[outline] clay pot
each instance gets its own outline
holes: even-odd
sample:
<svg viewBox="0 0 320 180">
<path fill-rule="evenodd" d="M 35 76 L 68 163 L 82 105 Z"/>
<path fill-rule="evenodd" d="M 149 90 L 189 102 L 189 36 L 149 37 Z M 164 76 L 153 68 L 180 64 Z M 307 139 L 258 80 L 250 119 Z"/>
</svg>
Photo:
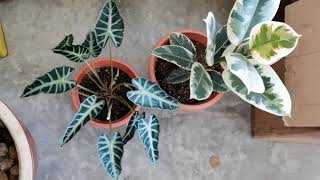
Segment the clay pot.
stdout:
<svg viewBox="0 0 320 180">
<path fill-rule="evenodd" d="M 133 79 L 139 77 L 138 73 L 131 67 L 123 62 L 122 60 L 118 59 L 112 59 L 112 66 L 121 70 L 127 74 L 127 75 Z M 126 115 L 119 119 L 115 120 L 112 121 L 111 127 L 114 128 L 120 127 L 124 125 L 127 125 L 129 121 L 133 114 L 132 112 L 128 112 Z M 106 67 L 110 67 L 110 63 L 109 59 L 105 58 L 99 58 L 90 63 L 91 67 L 99 68 Z M 78 111 L 81 103 L 80 100 L 78 88 L 75 88 L 71 93 L 72 103 L 75 110 Z M 87 73 L 91 72 L 91 71 L 88 65 L 84 65 L 75 76 L 75 79 L 78 84 L 80 84 Z M 95 119 L 89 122 L 92 126 L 99 128 L 108 128 L 110 127 L 109 122 L 98 120 L 100 119 Z M 138 111 L 141 107 L 134 105 L 131 107 L 136 111 Z"/>
<path fill-rule="evenodd" d="M 0 101 L 0 118 L 7 128 L 11 135 L 15 144 L 15 145 L 18 155 L 19 169 L 20 167 L 19 174 L 19 179 L 22 180 L 36 180 L 37 170 L 37 155 L 36 151 L 35 144 L 31 135 L 28 131 L 23 125 L 15 116 L 12 112 L 5 104 Z"/>
<path fill-rule="evenodd" d="M 220 100 L 223 95 L 223 93 L 217 93 L 219 94 L 214 94 L 210 96 L 207 100 L 201 101 L 200 103 L 196 104 L 182 104 L 182 105 L 181 109 L 185 111 L 189 111 L 193 112 L 203 110 L 212 106 Z M 180 31 L 175 31 L 185 35 L 191 40 L 199 42 L 205 46 L 206 46 L 207 42 L 207 38 L 205 34 L 201 32 L 192 30 L 178 30 Z M 156 83 L 157 83 L 157 81 L 155 73 L 155 69 L 156 63 L 158 58 L 152 55 L 149 58 L 149 63 L 148 68 L 150 80 Z M 169 35 L 167 35 L 161 39 L 155 46 L 155 48 L 158 47 L 170 44 L 169 39 Z"/>
</svg>

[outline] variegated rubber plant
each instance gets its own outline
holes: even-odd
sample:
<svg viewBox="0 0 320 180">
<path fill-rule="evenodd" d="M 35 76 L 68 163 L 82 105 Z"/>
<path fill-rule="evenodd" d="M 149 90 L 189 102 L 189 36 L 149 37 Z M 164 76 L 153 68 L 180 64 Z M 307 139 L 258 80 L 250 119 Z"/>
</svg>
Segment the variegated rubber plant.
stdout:
<svg viewBox="0 0 320 180">
<path fill-rule="evenodd" d="M 73 44 L 73 35 L 71 34 L 65 37 L 53 50 L 54 53 L 60 54 L 72 61 L 78 63 L 85 63 L 89 66 L 94 77 L 88 74 L 93 82 L 106 93 L 99 93 L 82 86 L 70 78 L 75 69 L 73 67 L 65 66 L 58 67 L 39 77 L 32 83 L 26 87 L 21 97 L 27 97 L 39 94 L 39 93 L 56 94 L 67 92 L 74 88 L 82 89 L 84 93 L 78 92 L 87 98 L 82 102 L 78 111 L 70 122 L 66 129 L 62 139 L 61 146 L 65 145 L 78 133 L 80 129 L 90 121 L 97 117 L 103 108 L 107 107 L 108 111 L 108 115 L 106 120 L 110 123 L 109 133 L 103 133 L 99 136 L 97 145 L 99 157 L 102 165 L 110 176 L 114 179 L 118 179 L 121 172 L 121 160 L 124 152 L 123 149 L 125 144 L 134 137 L 136 129 L 138 131 L 139 137 L 151 162 L 154 163 L 159 159 L 159 153 L 158 148 L 160 128 L 158 118 L 152 114 L 147 120 L 144 112 L 135 112 L 124 98 L 116 96 L 113 92 L 121 85 L 131 89 L 127 94 L 128 99 L 134 103 L 144 108 L 150 108 L 172 110 L 180 107 L 177 100 L 165 93 L 159 86 L 144 78 L 137 78 L 132 80 L 132 83 L 116 83 L 119 71 L 114 75 L 112 66 L 111 41 L 116 48 L 120 46 L 123 38 L 124 24 L 114 0 L 107 0 L 104 5 L 101 11 L 93 31 L 89 31 L 85 40 L 82 44 L 76 45 Z M 128 106 L 134 113 L 127 126 L 125 134 L 123 136 L 117 131 L 113 131 L 111 124 L 112 107 L 115 101 L 119 101 L 124 106 Z M 98 57 L 103 49 L 108 43 L 109 45 L 111 80 L 109 84 L 103 82 L 96 71 L 96 69 L 90 65 L 89 60 L 90 56 L 94 57 Z"/>
<path fill-rule="evenodd" d="M 190 98 L 201 100 L 207 99 L 213 91 L 223 91 L 229 89 L 245 101 L 260 109 L 278 116 L 290 116 L 291 110 L 291 98 L 286 88 L 271 66 L 273 64 L 291 53 L 297 45 L 300 35 L 295 32 L 290 26 L 284 23 L 272 21 L 279 7 L 280 0 L 237 0 L 229 16 L 228 23 L 216 32 L 215 20 L 213 14 L 210 12 L 205 20 L 207 27 L 207 40 L 206 61 L 209 67 L 219 63 L 224 69 L 222 76 L 217 72 L 206 69 L 198 62 L 195 62 L 195 49 L 192 43 L 187 37 L 182 34 L 174 33 L 170 34 L 170 45 L 154 49 L 152 54 L 160 58 L 176 64 L 179 68 L 171 72 L 167 79 L 167 81 L 173 84 L 183 82 L 190 79 Z"/>
</svg>

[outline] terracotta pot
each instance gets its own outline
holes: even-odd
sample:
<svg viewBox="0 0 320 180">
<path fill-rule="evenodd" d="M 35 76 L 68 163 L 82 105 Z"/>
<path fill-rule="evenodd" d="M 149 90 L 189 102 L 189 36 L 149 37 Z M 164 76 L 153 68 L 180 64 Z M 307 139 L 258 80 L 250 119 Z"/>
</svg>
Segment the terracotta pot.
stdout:
<svg viewBox="0 0 320 180">
<path fill-rule="evenodd" d="M 131 67 L 123 62 L 122 60 L 118 59 L 112 59 L 112 66 L 121 70 L 131 77 L 131 78 L 135 78 L 139 77 L 138 73 Z M 128 124 L 129 121 L 133 114 L 132 112 L 128 112 L 126 115 L 119 119 L 115 120 L 112 121 L 111 128 L 115 128 Z M 79 93 L 78 88 L 75 88 L 71 93 L 73 108 L 77 111 L 79 110 L 81 102 L 80 101 Z M 103 58 L 99 58 L 90 63 L 91 66 L 97 68 L 106 67 L 110 67 L 110 63 L 109 59 Z M 75 79 L 78 84 L 80 84 L 85 75 L 91 71 L 88 65 L 84 65 L 77 74 L 76 73 Z M 95 119 L 89 122 L 89 123 L 95 127 L 100 128 L 109 128 L 110 126 L 108 122 L 99 120 L 100 119 Z M 134 105 L 131 107 L 136 111 L 138 111 L 141 107 Z"/>
<path fill-rule="evenodd" d="M 220 100 L 223 95 L 223 93 L 218 93 L 210 96 L 208 99 L 201 102 L 197 104 L 182 104 L 182 110 L 187 111 L 191 111 L 193 112 L 202 110 L 208 108 L 212 106 Z M 178 30 L 180 31 L 175 31 L 185 35 L 190 39 L 201 43 L 206 46 L 207 42 L 207 38 L 205 34 L 201 32 L 192 30 Z M 154 82 L 157 83 L 155 72 L 156 63 L 158 58 L 152 55 L 149 58 L 149 63 L 148 67 L 150 79 Z M 169 35 L 167 35 L 161 39 L 155 46 L 155 47 L 159 47 L 161 46 L 170 44 L 169 39 Z"/>
<path fill-rule="evenodd" d="M 28 131 L 12 112 L 4 103 L 0 101 L 0 118 L 7 128 L 10 133 L 10 134 L 14 141 L 18 156 L 19 166 L 19 180 L 36 180 L 37 174 L 37 155 L 34 141 L 33 141 L 32 137 Z"/>
</svg>

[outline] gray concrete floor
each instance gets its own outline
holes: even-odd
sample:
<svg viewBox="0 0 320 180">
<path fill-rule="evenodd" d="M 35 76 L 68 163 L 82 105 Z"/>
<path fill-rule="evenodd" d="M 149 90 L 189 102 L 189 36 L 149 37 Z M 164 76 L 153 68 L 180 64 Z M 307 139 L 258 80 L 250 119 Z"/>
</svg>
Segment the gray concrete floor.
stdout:
<svg viewBox="0 0 320 180">
<path fill-rule="evenodd" d="M 99 131 L 87 125 L 72 141 L 62 149 L 58 146 L 65 127 L 73 115 L 69 93 L 53 96 L 41 95 L 25 99 L 18 98 L 25 86 L 37 76 L 59 65 L 72 65 L 76 67 L 81 65 L 72 63 L 59 55 L 54 54 L 50 51 L 66 34 L 74 33 L 76 42 L 82 41 L 90 26 L 94 25 L 96 17 L 103 1 L 99 0 L 8 0 L 0 4 L 0 17 L 5 29 L 10 56 L 0 63 L 0 98 L 11 106 L 18 116 L 27 126 L 35 139 L 39 154 L 39 180 L 89 180 L 108 179 L 97 158 L 95 144 Z M 178 111 L 161 113 L 157 113 L 161 120 L 160 162 L 154 166 L 150 165 L 137 138 L 130 142 L 126 148 L 123 160 L 123 171 L 121 179 L 130 180 L 255 180 L 320 180 L 319 168 L 320 164 L 320 146 L 287 144 L 267 142 L 253 140 L 250 136 L 249 106 L 232 94 L 227 93 L 219 103 L 210 109 L 197 113 L 186 113 Z M 113 50 L 115 55 L 122 58 L 143 74 L 147 76 L 147 58 L 155 42 L 165 34 L 180 28 L 190 28 L 205 31 L 203 20 L 209 10 L 213 11 L 220 25 L 224 23 L 234 0 L 120 0 L 119 5 L 121 13 L 125 21 L 126 30 L 123 45 L 118 49 Z M 221 157 L 221 165 L 216 168 L 209 167 L 209 159 L 213 154 Z M 104 50 L 102 55 L 107 55 Z"/>
</svg>

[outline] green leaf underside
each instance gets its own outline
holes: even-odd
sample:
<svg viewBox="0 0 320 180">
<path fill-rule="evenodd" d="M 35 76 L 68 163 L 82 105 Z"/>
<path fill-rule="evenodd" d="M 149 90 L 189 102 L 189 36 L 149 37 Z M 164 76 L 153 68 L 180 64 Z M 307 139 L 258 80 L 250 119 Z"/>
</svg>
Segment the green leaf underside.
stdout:
<svg viewBox="0 0 320 180">
<path fill-rule="evenodd" d="M 175 45 L 167 45 L 157 48 L 155 48 L 152 53 L 155 56 L 162 59 L 174 64 L 184 69 L 189 70 L 191 69 L 191 67 L 196 60 L 194 54 L 187 49 L 183 47 Z"/>
<path fill-rule="evenodd" d="M 98 44 L 100 48 L 104 48 L 109 38 L 111 39 L 115 47 L 119 47 L 122 43 L 124 27 L 124 23 L 122 17 L 121 17 L 115 2 L 112 0 L 108 0 L 104 5 L 103 9 L 101 11 L 97 22 L 95 27 L 95 31 Z"/>
<path fill-rule="evenodd" d="M 144 78 L 137 78 L 132 80 L 132 84 L 139 90 L 135 90 L 127 92 L 127 96 L 129 100 L 138 105 L 144 108 L 164 109 L 168 109 L 171 110 L 176 109 L 180 107 L 180 105 L 176 99 L 169 95 L 164 91 L 156 84 Z"/>
<path fill-rule="evenodd" d="M 272 20 L 276 13 L 280 4 L 280 0 L 237 0 L 230 14 L 227 25 L 227 34 L 229 39 L 234 45 L 238 45 L 247 37 L 248 37 L 251 30 L 254 26 L 262 22 Z"/>
<path fill-rule="evenodd" d="M 225 50 L 231 43 L 228 38 L 227 35 L 227 26 L 225 25 L 219 30 L 218 31 L 216 35 L 216 39 L 215 44 L 216 42 L 216 47 L 214 57 L 215 61 L 214 64 L 217 64 L 221 62 L 221 60 L 220 60 L 222 55 Z"/>
<path fill-rule="evenodd" d="M 251 64 L 247 58 L 241 54 L 237 53 L 233 53 L 226 55 L 226 61 L 229 68 L 229 69 L 233 75 L 237 76 L 245 85 L 248 90 L 248 93 L 253 92 L 259 93 L 263 93 L 265 90 L 264 83 L 260 75 L 256 69 L 253 64 Z"/>
<path fill-rule="evenodd" d="M 283 23 L 277 22 L 265 22 L 267 23 L 262 23 L 256 26 L 253 30 L 250 35 L 250 48 L 252 52 L 254 59 L 265 61 L 264 65 L 265 64 L 269 64 L 273 63 L 292 52 L 296 46 L 299 38 L 300 37 L 292 28 L 287 25 Z"/>
<path fill-rule="evenodd" d="M 143 112 L 144 113 L 135 112 L 133 116 L 131 118 L 126 128 L 126 131 L 124 136 L 123 137 L 123 143 L 124 145 L 134 137 L 135 132 L 138 127 L 138 125 L 139 121 L 140 121 L 145 118 L 145 113 Z"/>
<path fill-rule="evenodd" d="M 221 73 L 214 70 L 210 70 L 212 71 L 208 71 L 208 73 L 210 76 L 213 86 L 213 91 L 220 92 L 220 93 L 228 91 L 228 87 L 225 84 L 222 77 Z"/>
<path fill-rule="evenodd" d="M 190 79 L 190 71 L 180 68 L 177 68 L 170 72 L 170 73 L 166 80 L 166 82 L 170 83 L 171 84 L 178 84 L 186 81 Z"/>
<path fill-rule="evenodd" d="M 72 89 L 76 86 L 76 82 L 72 80 L 69 80 L 70 75 L 74 72 L 74 68 L 66 66 L 62 66 L 54 69 L 40 77 L 39 77 L 31 84 L 26 87 L 21 97 L 27 97 L 41 93 L 55 94 L 62 93 L 66 92 Z"/>
<path fill-rule="evenodd" d="M 55 53 L 60 54 L 64 56 L 70 60 L 74 62 L 83 62 L 89 58 L 90 56 L 89 49 L 81 45 L 67 45 L 62 47 L 58 46 L 53 49 L 54 54 Z"/>
<path fill-rule="evenodd" d="M 193 43 L 192 42 L 186 35 L 179 33 L 173 32 L 175 33 L 170 34 L 170 45 L 175 45 L 183 47 L 187 49 L 192 53 L 194 54 L 196 53 L 196 49 Z"/>
<path fill-rule="evenodd" d="M 206 56 L 206 63 L 210 66 L 212 66 L 213 65 L 215 60 L 214 57 L 216 45 L 215 43 L 216 33 L 216 25 L 215 18 L 212 12 L 209 12 L 207 18 L 205 19 L 204 20 L 206 24 L 207 38 Z"/>
<path fill-rule="evenodd" d="M 139 137 L 141 141 L 144 145 L 145 150 L 149 158 L 152 163 L 156 163 L 158 161 L 159 157 L 159 149 L 158 151 L 159 137 L 160 129 L 159 122 L 156 116 L 152 114 L 149 119 L 149 121 L 148 123 L 144 120 L 139 121 L 138 129 L 139 131 Z"/>
<path fill-rule="evenodd" d="M 99 158 L 102 165 L 106 170 L 109 175 L 110 176 L 115 180 L 117 180 L 122 171 L 121 164 L 122 159 L 123 155 L 123 146 L 122 138 L 119 132 L 114 132 L 112 138 L 110 140 L 106 134 L 101 134 L 98 139 L 98 142 L 97 146 Z"/>
<path fill-rule="evenodd" d="M 88 48 L 90 55 L 94 57 L 98 57 L 100 54 L 102 50 L 102 48 L 100 48 L 100 47 L 97 43 L 96 37 L 94 31 L 90 31 L 87 35 L 85 41 L 81 44 L 85 47 Z"/>
<path fill-rule="evenodd" d="M 291 100 L 287 90 L 271 67 L 267 66 L 259 65 L 254 65 L 257 69 L 263 80 L 265 88 L 265 92 L 261 94 L 252 92 L 248 93 L 248 90 L 239 78 L 231 73 L 228 69 L 223 72 L 223 78 L 226 84 L 229 88 L 231 90 L 241 98 L 251 104 L 260 109 L 278 116 L 286 116 L 290 115 L 291 109 Z M 268 72 L 268 74 L 272 74 L 273 78 L 266 76 L 264 72 Z"/>
<path fill-rule="evenodd" d="M 101 111 L 105 104 L 105 100 L 101 100 L 97 102 L 97 96 L 93 95 L 87 98 L 82 102 L 78 111 L 72 120 L 69 124 L 64 134 L 62 141 L 62 146 L 71 140 L 79 131 L 85 124 L 96 117 Z"/>
<path fill-rule="evenodd" d="M 213 89 L 213 85 L 209 74 L 208 73 L 201 64 L 197 62 L 192 66 L 190 80 L 190 99 L 204 100 L 208 98 L 212 93 Z"/>
</svg>

